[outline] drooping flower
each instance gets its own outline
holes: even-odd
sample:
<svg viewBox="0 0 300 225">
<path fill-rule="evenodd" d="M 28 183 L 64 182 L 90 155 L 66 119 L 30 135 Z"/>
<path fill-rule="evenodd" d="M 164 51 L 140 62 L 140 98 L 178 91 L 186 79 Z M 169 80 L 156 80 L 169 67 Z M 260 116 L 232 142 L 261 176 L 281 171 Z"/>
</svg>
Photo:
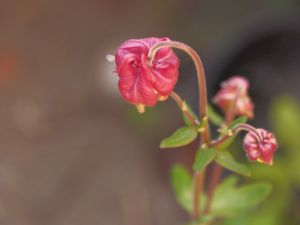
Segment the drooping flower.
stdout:
<svg viewBox="0 0 300 225">
<path fill-rule="evenodd" d="M 267 130 L 261 128 L 257 128 L 255 133 L 250 131 L 246 135 L 243 142 L 243 146 L 247 156 L 249 160 L 254 161 L 258 161 L 258 162 L 270 165 L 274 164 L 273 163 L 273 158 L 274 154 L 278 147 L 278 145 L 275 137 L 272 133 L 267 131 Z"/>
<path fill-rule="evenodd" d="M 157 43 L 171 40 L 167 38 L 158 38 L 150 37 L 152 38 L 138 39 L 131 39 L 124 42 L 117 50 L 115 56 L 116 68 L 119 79 L 118 84 L 121 94 L 126 101 L 137 106 L 138 110 L 142 113 L 145 106 L 154 106 L 158 100 L 165 100 L 172 90 L 173 90 L 178 78 L 179 59 L 178 58 L 171 48 L 166 47 L 159 49 L 152 62 L 149 66 L 148 54 L 151 47 Z"/>
<path fill-rule="evenodd" d="M 213 98 L 213 102 L 217 105 L 223 110 L 225 114 L 231 112 L 235 116 L 239 115 L 242 116 L 246 116 L 249 118 L 253 118 L 254 114 L 253 109 L 254 111 L 254 105 L 250 98 L 248 94 L 249 84 L 248 80 L 243 77 L 239 76 L 234 76 L 225 81 L 221 82 L 221 88 L 218 92 Z"/>
</svg>

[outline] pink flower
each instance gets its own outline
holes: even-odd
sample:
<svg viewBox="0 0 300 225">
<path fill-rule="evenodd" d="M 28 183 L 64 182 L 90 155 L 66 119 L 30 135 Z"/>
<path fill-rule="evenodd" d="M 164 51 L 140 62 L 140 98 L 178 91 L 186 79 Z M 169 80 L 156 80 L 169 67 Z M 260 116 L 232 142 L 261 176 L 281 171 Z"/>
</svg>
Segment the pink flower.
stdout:
<svg viewBox="0 0 300 225">
<path fill-rule="evenodd" d="M 255 133 L 250 131 L 245 137 L 243 142 L 243 146 L 249 160 L 253 161 L 257 161 L 265 164 L 272 165 L 273 161 L 273 156 L 278 147 L 278 145 L 275 136 L 271 133 L 267 131 L 264 129 L 258 128 Z"/>
<path fill-rule="evenodd" d="M 151 65 L 148 62 L 148 53 L 152 46 L 159 42 L 168 41 L 171 39 L 165 38 L 156 38 L 137 39 L 131 39 L 126 41 L 118 48 L 115 56 L 115 60 L 117 68 L 117 71 L 119 78 L 118 86 L 122 96 L 128 102 L 135 105 L 142 110 L 144 106 L 154 106 L 158 100 L 166 99 L 169 94 L 173 90 L 178 78 L 178 74 L 179 60 L 175 53 L 169 47 L 162 48 L 158 51 Z"/>
<path fill-rule="evenodd" d="M 248 94 L 249 84 L 248 80 L 240 76 L 234 76 L 225 81 L 221 82 L 221 88 L 218 92 L 213 99 L 213 102 L 217 105 L 223 110 L 225 114 L 229 113 L 233 113 L 234 116 L 239 115 L 243 115 L 253 119 L 254 114 L 253 109 L 254 111 L 254 106 Z"/>
</svg>

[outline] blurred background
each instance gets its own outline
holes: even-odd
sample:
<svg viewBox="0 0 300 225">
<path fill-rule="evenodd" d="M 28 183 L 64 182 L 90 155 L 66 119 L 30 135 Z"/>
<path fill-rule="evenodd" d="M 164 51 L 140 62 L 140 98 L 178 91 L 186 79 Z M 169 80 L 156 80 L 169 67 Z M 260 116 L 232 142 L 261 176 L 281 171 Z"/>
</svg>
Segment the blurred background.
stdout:
<svg viewBox="0 0 300 225">
<path fill-rule="evenodd" d="M 192 46 L 200 53 L 205 66 L 210 97 L 216 92 L 221 81 L 235 74 L 245 75 L 251 82 L 250 94 L 256 104 L 256 115 L 255 126 L 268 128 L 274 131 L 279 139 L 280 147 L 273 169 L 254 164 L 254 179 L 266 179 L 273 183 L 275 188 L 272 197 L 255 212 L 226 224 L 254 224 L 271 225 L 300 224 L 300 148 L 300 112 L 299 108 L 300 90 L 300 0 L 254 0 L 250 1 L 182 0 L 151 1 L 135 0 L 88 0 L 84 1 L 52 0 L 0 0 L 0 224 L 15 225 L 116 225 L 183 225 L 189 218 L 176 204 L 169 182 L 169 171 L 172 163 L 179 162 L 190 165 L 196 144 L 171 151 L 159 150 L 159 141 L 182 124 L 179 113 L 174 103 L 170 101 L 148 110 L 144 115 L 139 115 L 134 108 L 123 101 L 117 89 L 117 76 L 111 72 L 115 69 L 105 58 L 106 54 L 112 54 L 121 42 L 127 39 L 154 36 L 167 36 L 174 40 L 179 40 Z M 178 53 L 181 59 L 181 75 L 175 90 L 196 109 L 197 102 L 196 79 L 193 64 L 186 55 Z M 240 161 L 245 160 L 245 156 L 241 154 Z"/>
</svg>

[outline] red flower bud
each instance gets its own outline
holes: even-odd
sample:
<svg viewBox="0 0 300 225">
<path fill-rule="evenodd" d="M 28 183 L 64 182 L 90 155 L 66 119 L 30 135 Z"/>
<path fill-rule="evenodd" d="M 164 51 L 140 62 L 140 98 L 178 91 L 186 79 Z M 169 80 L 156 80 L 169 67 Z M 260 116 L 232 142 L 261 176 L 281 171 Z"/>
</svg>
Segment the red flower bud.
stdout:
<svg viewBox="0 0 300 225">
<path fill-rule="evenodd" d="M 278 145 L 275 136 L 271 133 L 267 131 L 264 129 L 258 128 L 255 133 L 250 131 L 246 135 L 243 142 L 243 146 L 249 160 L 253 161 L 257 161 L 265 164 L 272 165 L 273 161 L 273 156 L 278 147 Z"/>
<path fill-rule="evenodd" d="M 155 56 L 151 65 L 149 65 L 148 58 L 148 53 L 152 46 L 159 42 L 170 40 L 167 38 L 146 38 L 144 39 L 131 39 L 124 42 L 117 50 L 115 58 L 119 80 L 118 84 L 121 94 L 126 101 L 137 106 L 142 110 L 144 106 L 154 106 L 158 100 L 164 100 L 173 90 L 178 78 L 179 59 L 178 58 L 171 48 L 166 47 L 159 50 Z"/>
<path fill-rule="evenodd" d="M 213 102 L 221 108 L 224 112 L 224 113 L 228 113 L 232 110 L 234 115 L 243 115 L 248 117 L 251 118 L 254 116 L 253 109 L 254 111 L 254 106 L 248 94 L 249 83 L 248 80 L 240 76 L 234 76 L 225 81 L 224 80 L 221 84 L 221 88 L 218 92 L 213 99 Z"/>
</svg>

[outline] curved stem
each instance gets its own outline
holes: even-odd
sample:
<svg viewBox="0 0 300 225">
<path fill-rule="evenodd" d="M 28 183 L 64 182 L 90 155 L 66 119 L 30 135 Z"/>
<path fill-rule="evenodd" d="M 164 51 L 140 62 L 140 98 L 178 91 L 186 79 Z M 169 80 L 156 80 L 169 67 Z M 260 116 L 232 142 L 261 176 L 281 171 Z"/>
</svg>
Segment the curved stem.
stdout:
<svg viewBox="0 0 300 225">
<path fill-rule="evenodd" d="M 196 68 L 197 73 L 198 85 L 199 107 L 199 115 L 201 120 L 207 117 L 207 94 L 206 81 L 204 71 L 203 64 L 199 56 L 196 51 L 189 46 L 183 43 L 175 41 L 166 41 L 164 42 L 160 42 L 153 46 L 148 53 L 149 63 L 151 65 L 158 50 L 164 47 L 169 47 L 179 49 L 183 51 L 189 55 L 192 59 Z M 195 219 L 199 219 L 201 215 L 200 203 L 202 190 L 204 185 L 205 170 L 194 173 L 194 196 L 193 201 L 194 199 L 193 213 Z M 201 136 L 201 140 L 205 145 L 209 144 L 210 140 L 210 134 L 209 123 L 206 123 L 204 132 L 200 134 Z"/>
<path fill-rule="evenodd" d="M 229 135 L 224 136 L 214 141 L 213 141 L 208 145 L 211 147 L 217 146 L 223 143 L 230 137 L 234 135 L 235 135 L 241 131 L 246 131 L 250 132 L 256 136 L 257 140 L 258 140 L 262 141 L 262 137 L 260 133 L 252 126 L 248 124 L 242 123 L 240 123 L 233 127 L 231 131 L 231 134 Z"/>
<path fill-rule="evenodd" d="M 186 117 L 188 118 L 190 122 L 194 125 L 198 125 L 200 124 L 198 120 L 194 118 L 194 117 L 187 108 L 186 104 L 185 103 L 178 94 L 173 91 L 174 92 L 171 92 L 169 96 L 176 102 L 178 106 Z"/>
<path fill-rule="evenodd" d="M 183 51 L 189 55 L 192 59 L 195 65 L 197 73 L 198 82 L 198 86 L 199 106 L 199 113 L 200 119 L 207 117 L 207 92 L 205 75 L 202 61 L 196 51 L 189 46 L 183 43 L 175 41 L 163 41 L 165 42 L 160 42 L 154 45 L 150 50 L 148 54 L 149 62 L 150 66 L 151 65 L 154 59 L 156 54 L 159 49 L 165 47 L 169 47 L 179 49 Z M 204 144 L 205 144 L 209 143 L 210 139 L 210 134 L 208 122 L 205 129 L 205 130 L 202 135 L 202 139 Z"/>
<path fill-rule="evenodd" d="M 246 131 L 250 132 L 254 134 L 256 136 L 257 140 L 263 141 L 263 139 L 262 135 L 258 132 L 256 128 L 250 125 L 250 124 L 249 124 L 242 123 L 238 124 L 232 128 L 232 132 L 234 133 L 238 133 L 238 132 L 243 130 Z"/>
</svg>

